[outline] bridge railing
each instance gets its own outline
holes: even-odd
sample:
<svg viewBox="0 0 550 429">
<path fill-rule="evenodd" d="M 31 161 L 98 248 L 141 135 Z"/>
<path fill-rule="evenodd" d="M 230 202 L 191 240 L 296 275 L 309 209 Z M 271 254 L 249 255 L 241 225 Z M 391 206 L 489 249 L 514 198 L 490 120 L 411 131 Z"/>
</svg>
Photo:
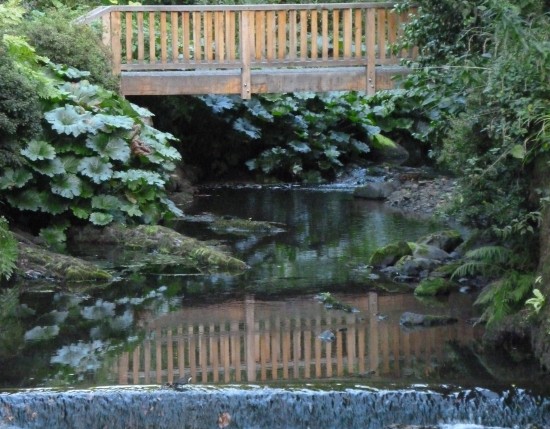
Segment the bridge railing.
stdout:
<svg viewBox="0 0 550 429">
<path fill-rule="evenodd" d="M 411 12 L 397 13 L 392 10 L 394 3 L 340 3 L 336 4 L 232 5 L 168 6 L 112 6 L 97 8 L 81 19 L 82 24 L 101 20 L 104 43 L 111 47 L 113 58 L 113 72 L 167 70 L 226 69 L 237 68 L 242 70 L 243 88 L 250 87 L 250 69 L 266 67 L 306 67 L 367 66 L 367 79 L 373 82 L 375 78 L 374 66 L 398 64 L 401 58 L 412 58 L 415 54 L 414 50 L 393 51 L 392 46 L 402 32 Z"/>
</svg>

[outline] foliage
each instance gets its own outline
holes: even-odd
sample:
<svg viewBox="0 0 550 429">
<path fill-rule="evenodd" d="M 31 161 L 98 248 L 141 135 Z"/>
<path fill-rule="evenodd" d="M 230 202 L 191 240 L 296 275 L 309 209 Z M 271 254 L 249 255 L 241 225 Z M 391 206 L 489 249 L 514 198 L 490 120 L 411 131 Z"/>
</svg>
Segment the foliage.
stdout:
<svg viewBox="0 0 550 429">
<path fill-rule="evenodd" d="M 539 289 L 535 288 L 533 290 L 533 297 L 526 300 L 525 304 L 528 305 L 532 306 L 532 307 L 536 314 L 538 314 L 544 305 L 546 301 L 545 297 L 544 296 Z"/>
<path fill-rule="evenodd" d="M 88 80 L 111 90 L 118 90 L 118 79 L 112 75 L 110 61 L 110 54 L 102 44 L 99 37 L 90 26 L 73 24 L 75 13 L 66 8 L 51 9 L 46 13 L 35 11 L 31 12 L 31 18 L 24 21 L 21 30 L 26 36 L 29 43 L 36 49 L 39 54 L 48 57 L 53 63 L 65 64 L 81 70 L 85 70 L 90 72 Z"/>
<path fill-rule="evenodd" d="M 178 137 L 185 142 L 182 149 L 187 158 L 191 158 L 211 174 L 221 176 L 246 164 L 257 175 L 292 181 L 316 181 L 333 179 L 348 163 L 366 160 L 371 156 L 371 142 L 383 132 L 396 139 L 411 135 L 414 120 L 397 111 L 389 97 L 382 107 L 365 96 L 354 92 L 317 94 L 307 93 L 258 95 L 248 102 L 233 96 L 173 97 L 151 105 L 160 127 L 177 130 L 181 133 Z M 148 99 L 139 99 L 139 103 L 149 103 Z"/>
<path fill-rule="evenodd" d="M 492 325 L 503 318 L 520 310 L 523 306 L 527 298 L 533 289 L 534 277 L 532 274 L 522 274 L 511 270 L 504 276 L 498 280 L 492 283 L 484 289 L 475 302 L 476 305 L 484 306 L 485 310 L 480 319 L 487 321 L 487 325 Z"/>
<path fill-rule="evenodd" d="M 0 217 L 0 281 L 4 278 L 9 279 L 14 271 L 18 253 L 17 241 L 9 230 L 7 221 L 4 217 Z"/>
<path fill-rule="evenodd" d="M 169 144 L 175 138 L 167 133 L 163 133 L 147 125 L 144 118 L 151 115 L 146 109 L 139 108 L 113 92 L 82 79 L 90 74 L 71 67 L 55 64 L 36 53 L 33 47 L 20 37 L 5 35 L 4 46 L 14 68 L 24 75 L 30 88 L 39 93 L 41 106 L 44 113 L 44 125 L 41 133 L 35 132 L 31 135 L 12 136 L 18 143 L 10 149 L 17 151 L 12 157 L 21 162 L 4 162 L 5 168 L 0 173 L 0 188 L 2 201 L 10 206 L 13 214 L 19 211 L 25 212 L 26 221 L 37 228 L 45 227 L 40 236 L 53 242 L 64 241 L 64 231 L 70 223 L 87 221 L 97 225 L 105 225 L 113 221 L 129 222 L 133 219 L 142 222 L 155 222 L 163 217 L 182 213 L 167 197 L 164 186 L 181 155 Z M 14 99 L 20 95 L 14 90 Z"/>
</svg>

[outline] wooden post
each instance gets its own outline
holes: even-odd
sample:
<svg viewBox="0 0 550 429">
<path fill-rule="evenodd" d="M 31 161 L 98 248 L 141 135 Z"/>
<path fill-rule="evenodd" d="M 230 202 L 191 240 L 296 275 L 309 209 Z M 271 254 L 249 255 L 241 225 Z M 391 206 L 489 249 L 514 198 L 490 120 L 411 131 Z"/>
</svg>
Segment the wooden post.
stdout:
<svg viewBox="0 0 550 429">
<path fill-rule="evenodd" d="M 112 57 L 113 74 L 118 75 L 121 73 L 121 57 L 122 53 L 121 40 L 121 16 L 120 12 L 112 12 L 110 22 L 111 20 L 111 43 Z"/>
<path fill-rule="evenodd" d="M 366 53 L 367 57 L 366 72 L 366 91 L 368 95 L 374 95 L 376 88 L 375 63 L 376 63 L 375 40 L 376 31 L 375 22 L 375 9 L 368 9 L 367 11 L 365 35 L 366 35 Z"/>
<path fill-rule="evenodd" d="M 251 99 L 251 72 L 250 68 L 252 48 L 251 44 L 252 34 L 252 28 L 251 28 L 254 17 L 254 11 L 242 11 L 239 29 L 240 34 L 239 34 L 241 57 L 241 99 Z"/>
<path fill-rule="evenodd" d="M 255 328 L 254 318 L 255 320 L 255 304 L 254 297 L 250 296 L 245 299 L 245 311 L 246 341 L 245 345 L 246 349 L 247 382 L 252 382 L 256 381 L 256 356 L 255 352 L 256 348 L 254 326 Z"/>
</svg>

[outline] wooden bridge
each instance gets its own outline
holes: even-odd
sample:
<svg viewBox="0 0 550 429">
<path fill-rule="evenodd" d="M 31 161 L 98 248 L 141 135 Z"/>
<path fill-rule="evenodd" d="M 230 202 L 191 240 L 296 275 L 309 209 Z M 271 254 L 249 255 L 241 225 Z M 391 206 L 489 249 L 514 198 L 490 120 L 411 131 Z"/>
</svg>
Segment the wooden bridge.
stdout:
<svg viewBox="0 0 550 429">
<path fill-rule="evenodd" d="M 103 41 L 111 49 L 113 72 L 121 77 L 121 92 L 126 95 L 213 94 L 239 94 L 246 100 L 254 93 L 278 93 L 312 91 L 317 92 L 355 90 L 373 94 L 376 90 L 392 88 L 392 76 L 408 72 L 406 68 L 399 66 L 401 59 L 415 57 L 415 49 L 395 52 L 392 47 L 402 32 L 412 10 L 405 13 L 394 13 L 392 3 L 336 3 L 332 4 L 224 5 L 184 6 L 111 6 L 96 8 L 78 21 L 82 23 L 101 26 Z"/>
</svg>

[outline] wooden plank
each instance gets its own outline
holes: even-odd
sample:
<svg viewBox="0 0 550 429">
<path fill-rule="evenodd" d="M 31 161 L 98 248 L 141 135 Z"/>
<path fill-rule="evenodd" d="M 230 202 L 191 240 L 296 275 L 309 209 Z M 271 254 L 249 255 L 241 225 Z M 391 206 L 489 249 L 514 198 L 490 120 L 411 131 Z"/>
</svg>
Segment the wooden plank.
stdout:
<svg viewBox="0 0 550 429">
<path fill-rule="evenodd" d="M 133 21 L 131 12 L 127 12 L 125 15 L 126 37 L 125 36 L 126 60 L 127 63 L 133 63 Z"/>
<path fill-rule="evenodd" d="M 291 10 L 289 13 L 288 34 L 288 59 L 296 59 L 297 51 L 297 15 L 295 10 Z"/>
<path fill-rule="evenodd" d="M 311 12 L 311 59 L 318 59 L 318 36 L 319 38 L 318 29 L 318 13 L 316 9 Z"/>
<path fill-rule="evenodd" d="M 145 49 L 144 42 L 144 29 L 143 12 L 138 12 L 137 15 L 137 28 L 138 50 L 137 48 L 138 53 L 138 57 L 137 59 L 140 64 L 144 62 L 144 53 Z"/>
<path fill-rule="evenodd" d="M 215 50 L 215 58 L 222 63 L 225 59 L 225 25 L 226 27 L 225 18 L 225 12 L 215 12 L 214 19 L 214 37 L 216 49 Z"/>
<path fill-rule="evenodd" d="M 308 57 L 308 49 L 307 45 L 308 35 L 308 15 L 306 10 L 302 10 L 300 13 L 300 58 L 304 60 Z"/>
<path fill-rule="evenodd" d="M 366 41 L 366 54 L 367 58 L 366 75 L 367 94 L 372 96 L 375 92 L 376 84 L 375 63 L 376 65 L 376 53 L 375 40 L 376 36 L 375 17 L 375 11 L 372 9 L 367 10 L 365 33 Z"/>
<path fill-rule="evenodd" d="M 329 43 L 328 32 L 328 11 L 323 9 L 322 14 L 322 58 L 325 60 L 329 59 L 328 58 L 328 47 Z"/>
<path fill-rule="evenodd" d="M 181 18 L 182 28 L 182 41 L 183 57 L 184 61 L 188 61 L 190 58 L 190 36 L 191 38 L 190 29 L 190 17 L 189 12 L 182 12 Z"/>
<path fill-rule="evenodd" d="M 343 58 L 351 58 L 352 44 L 352 9 L 348 9 L 343 11 Z"/>
<path fill-rule="evenodd" d="M 386 58 L 386 41 L 387 43 L 386 27 L 387 23 L 386 18 L 386 11 L 383 9 L 379 9 L 377 12 L 377 30 L 378 58 L 383 62 Z"/>
<path fill-rule="evenodd" d="M 156 49 L 155 42 L 156 44 L 155 25 L 155 15 L 153 12 L 149 13 L 149 61 L 151 64 L 156 62 Z"/>
<path fill-rule="evenodd" d="M 277 11 L 278 19 L 278 28 L 277 32 L 278 38 L 278 59 L 282 59 L 286 58 L 287 48 L 287 16 L 285 11 Z"/>
<path fill-rule="evenodd" d="M 201 26 L 201 12 L 193 12 L 192 18 L 193 26 L 193 46 L 194 50 L 193 59 L 196 60 L 201 60 L 202 58 L 201 37 L 202 33 Z"/>
<path fill-rule="evenodd" d="M 237 51 L 236 46 L 236 13 L 227 11 L 223 13 L 225 13 L 226 26 L 225 24 L 227 51 L 228 60 L 232 61 L 236 60 L 236 55 Z"/>
<path fill-rule="evenodd" d="M 212 12 L 205 12 L 203 15 L 204 39 L 205 59 L 208 61 L 212 61 L 214 57 L 213 56 L 213 43 Z"/>
<path fill-rule="evenodd" d="M 261 11 L 257 11 L 255 14 L 255 27 L 254 31 L 255 37 L 255 45 L 254 56 L 255 60 L 260 60 L 265 58 L 265 12 Z"/>
<path fill-rule="evenodd" d="M 166 12 L 161 12 L 160 17 L 160 31 L 161 53 L 161 63 L 164 63 L 163 64 L 167 62 L 167 35 L 166 16 Z"/>
<path fill-rule="evenodd" d="M 359 58 L 362 57 L 362 32 L 363 28 L 362 21 L 362 12 L 359 8 L 354 11 L 354 21 L 353 23 L 355 31 L 354 33 L 355 57 Z"/>
<path fill-rule="evenodd" d="M 121 57 L 122 53 L 121 42 L 121 19 L 120 12 L 113 12 L 111 15 L 111 42 L 112 58 L 113 74 L 119 75 L 121 71 Z"/>
<path fill-rule="evenodd" d="M 392 49 L 392 45 L 396 43 L 397 38 L 398 26 L 398 15 L 390 11 L 387 13 L 388 27 L 388 49 L 390 49 L 389 55 L 393 62 L 397 62 L 396 56 L 392 54 L 391 49 Z"/>
<path fill-rule="evenodd" d="M 333 53 L 332 57 L 335 59 L 339 58 L 339 31 L 340 17 L 339 10 L 334 10 L 333 12 L 332 21 L 333 39 L 332 37 L 333 47 Z"/>
<path fill-rule="evenodd" d="M 178 12 L 171 12 L 170 17 L 171 15 L 171 27 L 172 61 L 176 63 L 179 59 L 179 40 L 178 17 Z"/>
<path fill-rule="evenodd" d="M 172 329 L 168 328 L 166 339 L 167 343 L 166 347 L 167 359 L 166 366 L 167 364 L 167 382 L 172 383 L 174 380 L 174 365 L 173 356 L 174 358 L 173 346 Z"/>
<path fill-rule="evenodd" d="M 268 11 L 266 14 L 266 38 L 267 36 L 266 45 L 266 59 L 269 61 L 275 59 L 276 49 L 275 42 L 276 16 L 274 11 Z"/>
</svg>

